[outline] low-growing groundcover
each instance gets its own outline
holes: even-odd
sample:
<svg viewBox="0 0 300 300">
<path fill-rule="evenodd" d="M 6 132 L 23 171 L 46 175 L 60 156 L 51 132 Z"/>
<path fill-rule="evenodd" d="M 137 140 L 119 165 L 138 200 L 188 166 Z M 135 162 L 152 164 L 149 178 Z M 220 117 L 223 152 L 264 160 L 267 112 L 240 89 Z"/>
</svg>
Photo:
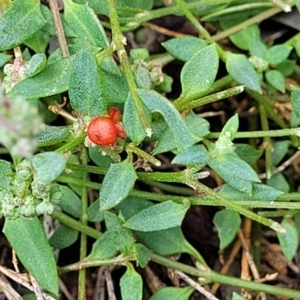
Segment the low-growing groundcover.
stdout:
<svg viewBox="0 0 300 300">
<path fill-rule="evenodd" d="M 281 21 L 298 15 L 299 1 L 241 1 L 79 0 L 74 1 L 2 0 L 0 4 L 0 58 L 1 74 L 0 117 L 0 211 L 3 222 L 1 279 L 3 293 L 10 299 L 205 299 L 265 299 L 269 294 L 278 298 L 299 299 L 298 235 L 300 230 L 299 181 L 300 91 L 299 80 L 300 34 L 288 25 L 279 25 L 279 31 L 269 33 L 266 28 L 273 27 L 270 18 L 282 12 Z M 8 244 L 13 250 L 13 256 L 8 255 Z"/>
</svg>

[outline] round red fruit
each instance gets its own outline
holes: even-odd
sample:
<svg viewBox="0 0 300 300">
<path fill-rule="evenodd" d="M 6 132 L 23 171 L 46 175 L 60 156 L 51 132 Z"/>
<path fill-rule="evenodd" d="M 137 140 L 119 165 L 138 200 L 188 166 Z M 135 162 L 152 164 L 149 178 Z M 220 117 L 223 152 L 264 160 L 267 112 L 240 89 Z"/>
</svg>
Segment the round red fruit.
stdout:
<svg viewBox="0 0 300 300">
<path fill-rule="evenodd" d="M 111 119 L 110 117 L 103 116 L 101 117 L 97 117 L 92 120 L 87 129 L 87 134 L 90 140 L 95 144 L 102 146 L 107 146 L 112 145 L 116 142 L 117 136 L 117 132 L 115 124 Z"/>
</svg>

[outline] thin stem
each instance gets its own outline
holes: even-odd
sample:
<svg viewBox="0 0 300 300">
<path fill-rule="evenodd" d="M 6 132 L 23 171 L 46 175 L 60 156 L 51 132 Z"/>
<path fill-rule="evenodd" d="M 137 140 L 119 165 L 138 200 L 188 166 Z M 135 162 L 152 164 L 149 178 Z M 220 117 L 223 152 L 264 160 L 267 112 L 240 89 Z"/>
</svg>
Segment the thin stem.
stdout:
<svg viewBox="0 0 300 300">
<path fill-rule="evenodd" d="M 79 270 L 78 287 L 78 299 L 81 300 L 85 300 L 86 298 L 86 269 L 84 268 Z M 88 198 L 88 193 L 87 189 L 84 185 L 82 188 L 81 205 L 81 220 L 80 220 L 83 225 L 87 225 L 87 220 Z M 86 257 L 87 253 L 87 236 L 85 233 L 81 233 L 80 242 L 80 260 L 82 260 Z M 88 156 L 86 148 L 84 148 L 81 152 L 81 161 L 82 165 L 87 165 L 88 161 Z M 84 181 L 89 179 L 88 178 L 87 173 L 83 173 L 82 178 Z"/>
<path fill-rule="evenodd" d="M 85 134 L 81 134 L 81 135 L 75 138 L 69 142 L 65 144 L 59 148 L 55 150 L 55 152 L 60 153 L 64 153 L 69 151 L 72 150 L 83 142 L 85 138 Z"/>
<path fill-rule="evenodd" d="M 49 0 L 49 4 L 52 14 L 56 31 L 57 36 L 59 44 L 61 51 L 63 57 L 68 57 L 69 55 L 68 47 L 67 44 L 66 39 L 63 28 L 59 13 L 59 9 L 56 0 Z"/>
<path fill-rule="evenodd" d="M 139 148 L 135 147 L 133 144 L 127 144 L 126 146 L 126 150 L 135 153 L 138 157 L 142 158 L 146 161 L 149 162 L 155 166 L 161 166 L 161 162 L 157 159 L 152 156 Z"/>
<path fill-rule="evenodd" d="M 283 10 L 282 9 L 275 7 L 277 8 L 272 8 L 259 14 L 254 16 L 255 17 L 250 18 L 243 22 L 231 28 L 221 32 L 211 37 L 214 41 L 218 41 L 223 39 L 234 33 L 239 31 L 250 26 L 254 24 L 256 24 L 276 14 L 281 12 Z"/>
<path fill-rule="evenodd" d="M 232 210 L 236 211 L 245 216 L 255 221 L 271 228 L 278 232 L 285 232 L 285 231 L 280 224 L 272 220 L 264 218 L 251 211 L 250 211 L 231 201 L 221 196 L 214 191 L 197 181 L 190 181 L 185 183 L 190 186 L 196 190 L 197 192 L 201 193 L 205 192 L 208 195 L 213 197 L 214 198 L 219 200 L 225 206 L 232 209 Z"/>
<path fill-rule="evenodd" d="M 124 73 L 134 104 L 140 118 L 143 127 L 147 135 L 151 135 L 151 126 L 147 117 L 144 106 L 137 92 L 137 88 L 135 82 L 134 77 L 132 73 L 131 68 L 127 54 L 125 50 L 124 43 L 126 43 L 126 39 L 123 35 L 120 29 L 116 7 L 115 0 L 108 0 L 109 8 L 109 14 L 112 28 L 112 32 L 113 42 L 116 48 Z"/>
</svg>

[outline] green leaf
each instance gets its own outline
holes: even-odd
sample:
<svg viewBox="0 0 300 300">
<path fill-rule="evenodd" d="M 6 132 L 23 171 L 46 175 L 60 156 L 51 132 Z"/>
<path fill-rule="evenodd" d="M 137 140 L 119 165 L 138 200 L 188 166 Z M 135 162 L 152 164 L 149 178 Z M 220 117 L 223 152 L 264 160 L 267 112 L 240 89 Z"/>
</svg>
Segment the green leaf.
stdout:
<svg viewBox="0 0 300 300">
<path fill-rule="evenodd" d="M 281 63 L 277 65 L 276 70 L 280 72 L 284 77 L 288 77 L 294 73 L 295 66 L 296 64 L 294 60 L 290 60 L 286 59 Z"/>
<path fill-rule="evenodd" d="M 219 59 L 217 50 L 215 45 L 210 45 L 205 47 L 199 51 L 186 62 L 181 72 L 181 77 L 182 91 L 181 98 L 192 97 L 196 98 L 198 94 L 203 92 L 207 90 L 211 86 L 215 79 L 218 69 L 219 63 Z"/>
<path fill-rule="evenodd" d="M 60 185 L 60 189 L 62 193 L 62 197 L 58 205 L 60 206 L 63 211 L 76 218 L 80 218 L 81 216 L 81 201 L 77 194 L 75 193 L 67 186 Z"/>
<path fill-rule="evenodd" d="M 107 231 L 99 237 L 94 243 L 92 247 L 92 250 L 90 254 L 85 260 L 89 261 L 92 260 L 103 260 L 111 258 L 117 254 L 117 251 L 116 246 L 113 240 L 113 237 L 114 233 L 109 231 Z"/>
<path fill-rule="evenodd" d="M 43 53 L 45 52 L 50 40 L 50 36 L 49 33 L 42 30 L 35 32 L 31 37 L 27 39 L 23 42 L 27 47 L 31 48 L 34 52 L 39 53 Z"/>
<path fill-rule="evenodd" d="M 103 212 L 100 212 L 99 209 L 99 203 L 100 203 L 99 199 L 95 201 L 88 207 L 87 213 L 87 217 L 89 222 L 99 222 L 103 221 L 104 217 Z"/>
<path fill-rule="evenodd" d="M 118 204 L 127 197 L 129 193 L 132 189 L 136 180 L 137 176 L 134 168 L 131 161 L 128 159 L 120 163 L 112 164 L 108 170 L 104 178 L 102 187 L 100 191 L 100 209 L 101 211 L 110 209 Z"/>
<path fill-rule="evenodd" d="M 265 43 L 264 43 L 259 39 L 252 39 L 250 42 L 249 49 L 251 56 L 255 56 L 259 57 L 263 59 L 265 59 L 267 54 L 268 49 Z"/>
<path fill-rule="evenodd" d="M 272 187 L 276 189 L 285 193 L 288 193 L 290 189 L 289 183 L 287 181 L 284 176 L 280 173 L 276 174 L 271 176 L 273 177 L 267 179 L 267 184 Z"/>
<path fill-rule="evenodd" d="M 238 293 L 233 292 L 231 300 L 247 300 L 245 298 L 237 294 Z"/>
<path fill-rule="evenodd" d="M 276 200 L 279 196 L 283 194 L 283 192 L 267 185 L 261 184 L 253 183 L 252 194 L 250 195 L 244 192 L 238 190 L 234 188 L 227 184 L 223 185 L 220 191 L 219 190 L 219 194 L 226 198 L 230 198 L 228 199 L 243 201 L 243 200 L 264 201 L 269 201 L 271 202 Z"/>
<path fill-rule="evenodd" d="M 62 59 L 52 64 L 47 66 L 44 70 L 35 76 L 30 78 L 27 78 L 18 83 L 11 91 L 10 96 L 22 96 L 25 98 L 38 98 L 45 97 L 61 93 L 66 91 L 69 87 L 70 71 L 70 67 L 73 61 L 73 56 L 66 58 Z"/>
<path fill-rule="evenodd" d="M 188 115 L 183 118 L 184 121 L 188 127 L 190 132 L 197 138 L 197 141 L 200 141 L 205 136 L 209 133 L 209 123 L 204 119 L 198 116 L 193 112 L 190 112 Z M 154 155 L 165 152 L 174 150 L 176 147 L 175 139 L 172 132 L 171 128 L 166 128 L 165 130 L 159 127 L 159 131 L 164 133 L 163 134 L 159 136 L 159 139 L 157 144 L 153 152 Z M 153 123 L 154 130 L 157 124 L 158 123 Z"/>
<path fill-rule="evenodd" d="M 241 30 L 229 36 L 230 40 L 232 41 L 234 45 L 243 50 L 249 50 L 251 42 L 251 41 L 260 39 L 260 32 L 257 24 L 252 24 L 254 25 L 247 26 Z M 246 18 L 241 18 L 237 16 L 229 18 L 227 18 L 220 21 L 220 24 L 223 30 L 225 30 L 233 27 L 246 20 L 244 19 Z"/>
<path fill-rule="evenodd" d="M 47 61 L 46 55 L 42 53 L 37 53 L 32 56 L 24 72 L 24 75 L 27 77 L 31 77 L 39 73 L 45 68 Z"/>
<path fill-rule="evenodd" d="M 276 142 L 273 144 L 272 159 L 272 164 L 275 166 L 279 164 L 287 153 L 290 145 L 291 145 L 291 141 L 289 140 L 284 140 Z"/>
<path fill-rule="evenodd" d="M 210 159 L 209 155 L 206 149 L 203 145 L 194 145 L 183 152 L 175 156 L 176 157 L 172 160 L 172 164 L 192 165 L 201 164 L 206 165 Z"/>
<path fill-rule="evenodd" d="M 292 86 L 291 93 L 291 99 L 293 110 L 293 111 L 298 118 L 300 118 L 300 88 L 295 86 Z"/>
<path fill-rule="evenodd" d="M 134 244 L 134 240 L 130 231 L 122 226 L 122 223 L 120 219 L 115 215 L 111 213 L 106 211 L 105 213 L 104 211 L 104 217 L 105 223 L 107 230 L 113 233 L 113 242 L 115 243 L 116 249 L 122 253 L 127 254 L 131 251 Z"/>
<path fill-rule="evenodd" d="M 124 4 L 128 7 L 131 7 L 143 10 L 151 10 L 153 6 L 153 0 L 123 0 Z"/>
<path fill-rule="evenodd" d="M 164 287 L 159 290 L 153 295 L 151 296 L 149 300 L 171 300 L 169 299 L 176 300 L 188 300 L 190 296 L 193 292 L 195 290 L 191 287 L 190 286 L 181 288 L 171 287 Z"/>
<path fill-rule="evenodd" d="M 68 247 L 73 244 L 77 240 L 78 236 L 78 231 L 75 230 L 63 224 L 57 228 L 54 233 L 50 238 L 49 241 L 50 245 L 56 249 L 63 249 Z"/>
<path fill-rule="evenodd" d="M 3 53 L 0 53 L 0 67 L 3 67 L 6 63 L 10 62 L 9 61 L 12 57 L 12 55 L 8 55 Z"/>
<path fill-rule="evenodd" d="M 146 137 L 146 133 L 142 125 L 137 111 L 134 104 L 131 94 L 129 93 L 127 98 L 126 99 L 124 107 L 123 119 L 123 123 L 125 127 L 125 131 L 128 137 L 132 140 L 135 145 L 139 145 L 144 139 Z"/>
<path fill-rule="evenodd" d="M 250 63 L 247 59 L 245 55 L 227 52 L 226 57 L 226 68 L 229 74 L 239 83 L 244 85 L 250 89 L 258 92 L 261 93 L 260 83 L 257 75 L 254 69 Z"/>
<path fill-rule="evenodd" d="M 133 252 L 139 266 L 143 268 L 145 268 L 148 263 L 149 257 L 149 252 L 148 248 L 146 248 L 143 244 L 137 243 L 139 244 L 134 244 Z"/>
<path fill-rule="evenodd" d="M 102 48 L 106 48 L 109 44 L 109 43 L 104 30 L 97 16 L 94 12 L 88 5 L 84 4 L 78 4 L 70 0 L 64 0 L 64 19 L 79 39 L 86 44 Z"/>
<path fill-rule="evenodd" d="M 0 190 L 3 189 L 7 189 L 10 184 L 10 183 L 13 178 L 13 174 L 14 174 L 12 170 L 10 162 L 4 160 L 0 160 Z"/>
<path fill-rule="evenodd" d="M 12 220 L 6 218 L 3 232 L 25 268 L 29 271 L 41 286 L 58 297 L 58 276 L 56 264 L 51 248 L 49 244 L 42 225 L 37 217 L 31 219 L 23 217 Z"/>
<path fill-rule="evenodd" d="M 101 167 L 109 168 L 112 163 L 114 163 L 114 161 L 110 156 L 106 155 L 102 155 L 102 154 L 99 147 L 95 146 L 96 147 L 90 147 L 88 148 L 89 154 L 90 159 L 97 165 Z"/>
<path fill-rule="evenodd" d="M 126 265 L 127 266 L 127 270 L 123 276 L 122 276 L 120 281 L 121 291 L 122 300 L 142 300 L 143 282 L 141 277 L 134 269 L 134 268 L 131 263 L 128 262 Z"/>
<path fill-rule="evenodd" d="M 245 161 L 250 165 L 253 165 L 263 153 L 263 150 L 258 150 L 251 146 L 252 145 L 244 144 L 234 144 L 235 148 L 235 151 L 238 156 Z"/>
<path fill-rule="evenodd" d="M 175 227 L 180 226 L 185 214 L 189 207 L 189 204 L 184 205 L 175 203 L 171 201 L 165 201 L 167 202 L 160 203 L 145 209 L 136 214 L 129 219 L 125 222 L 124 226 L 133 230 L 136 230 L 146 232 L 162 230 Z"/>
<path fill-rule="evenodd" d="M 234 188 L 240 190 L 238 191 L 244 192 L 250 195 L 252 194 L 252 182 L 260 182 L 259 178 L 255 171 L 244 161 L 239 158 L 236 154 L 232 153 L 221 155 L 211 159 L 208 164 L 211 168 L 217 172 L 221 178 Z"/>
<path fill-rule="evenodd" d="M 281 221 L 281 226 L 285 229 L 285 233 L 281 233 L 277 232 L 277 234 L 282 251 L 285 257 L 290 261 L 292 260 L 295 255 L 297 251 L 298 245 L 298 234 L 296 228 L 289 223 L 286 219 L 283 219 L 282 223 Z"/>
<path fill-rule="evenodd" d="M 202 39 L 190 36 L 186 36 L 188 37 L 184 37 L 174 38 L 160 44 L 169 52 L 169 53 L 177 59 L 185 62 L 189 60 L 195 53 L 203 48 L 207 45 L 206 41 Z"/>
<path fill-rule="evenodd" d="M 289 55 L 292 49 L 292 47 L 286 45 L 280 44 L 282 45 L 276 45 L 271 47 L 267 52 L 266 59 L 269 63 L 273 65 L 277 65 L 283 62 Z"/>
<path fill-rule="evenodd" d="M 43 147 L 58 144 L 71 138 L 72 134 L 72 128 L 67 126 L 48 126 L 46 125 L 44 129 L 39 133 L 37 139 L 38 145 L 39 147 Z"/>
<path fill-rule="evenodd" d="M 285 79 L 284 77 L 279 71 L 275 70 L 270 70 L 266 72 L 265 71 L 265 76 L 268 83 L 274 87 L 276 89 L 283 93 L 285 92 Z"/>
<path fill-rule="evenodd" d="M 181 151 L 188 148 L 198 141 L 198 138 L 191 134 L 189 129 L 183 120 L 179 112 L 175 108 L 170 101 L 169 101 L 164 97 L 154 91 L 139 89 L 138 92 L 142 100 L 148 109 L 152 112 L 158 112 L 163 115 L 164 118 L 174 136 L 175 142 L 179 151 Z"/>
<path fill-rule="evenodd" d="M 36 177 L 43 181 L 46 184 L 51 182 L 57 178 L 64 170 L 66 166 L 66 158 L 61 154 L 54 152 L 43 152 L 45 153 L 40 153 L 35 155 L 31 160 L 33 167 L 34 168 Z"/>
<path fill-rule="evenodd" d="M 43 27 L 46 22 L 41 12 L 40 7 L 40 1 L 36 0 L 15 0 L 11 5 L 8 10 L 4 13 L 0 19 L 0 50 L 10 49 L 20 44 L 30 37 L 36 32 Z"/>
<path fill-rule="evenodd" d="M 218 231 L 218 233 L 220 241 L 220 249 L 224 249 L 232 242 L 236 235 L 240 227 L 241 223 L 241 219 L 238 213 L 234 211 L 226 209 L 220 211 L 216 213 L 213 219 L 213 221 Z"/>
<path fill-rule="evenodd" d="M 69 89 L 70 103 L 73 109 L 80 113 L 84 115 L 95 116 L 99 116 L 107 114 L 107 104 L 106 99 L 103 94 L 103 84 L 101 84 L 100 77 L 97 66 L 97 60 L 88 48 L 79 52 L 75 57 L 73 66 L 70 78 Z"/>
<path fill-rule="evenodd" d="M 236 114 L 230 118 L 226 123 L 222 129 L 219 139 L 224 136 L 228 137 L 231 141 L 234 139 L 236 132 L 237 134 L 239 123 L 238 114 Z M 229 136 L 228 134 L 229 132 Z"/>
</svg>

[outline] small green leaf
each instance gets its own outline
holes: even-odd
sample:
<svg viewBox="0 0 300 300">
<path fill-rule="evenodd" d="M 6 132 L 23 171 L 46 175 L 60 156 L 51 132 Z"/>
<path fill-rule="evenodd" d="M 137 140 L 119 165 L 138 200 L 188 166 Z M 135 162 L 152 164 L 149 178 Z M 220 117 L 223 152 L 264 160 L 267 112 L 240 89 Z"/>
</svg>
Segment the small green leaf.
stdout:
<svg viewBox="0 0 300 300">
<path fill-rule="evenodd" d="M 267 54 L 268 49 L 265 43 L 264 43 L 259 39 L 252 39 L 250 43 L 249 51 L 250 51 L 251 56 L 255 56 L 259 57 L 263 59 L 265 59 Z"/>
<path fill-rule="evenodd" d="M 7 188 L 10 184 L 10 183 L 13 178 L 13 173 L 10 162 L 4 160 L 0 160 L 0 190 L 3 189 Z"/>
<path fill-rule="evenodd" d="M 47 60 L 45 54 L 41 53 L 37 53 L 32 56 L 24 72 L 24 75 L 27 77 L 31 77 L 39 73 L 45 68 Z"/>
<path fill-rule="evenodd" d="M 294 73 L 295 65 L 295 61 L 293 60 L 289 60 L 287 59 L 281 63 L 277 65 L 276 70 L 280 72 L 284 77 L 287 77 L 293 74 Z"/>
<path fill-rule="evenodd" d="M 230 118 L 226 123 L 222 129 L 219 139 L 224 136 L 225 136 L 230 138 L 231 142 L 234 138 L 236 133 L 237 133 L 239 124 L 238 114 L 236 114 Z M 228 135 L 229 132 L 229 136 Z"/>
<path fill-rule="evenodd" d="M 35 32 L 31 37 L 27 39 L 23 42 L 27 47 L 31 48 L 34 52 L 39 53 L 45 53 L 46 49 L 48 46 L 50 40 L 50 36 L 49 33 L 42 30 Z"/>
<path fill-rule="evenodd" d="M 0 67 L 3 67 L 6 63 L 10 62 L 9 61 L 12 57 L 12 55 L 8 55 L 3 53 L 0 53 Z"/>
<path fill-rule="evenodd" d="M 92 247 L 92 250 L 90 254 L 85 260 L 89 261 L 92 260 L 103 260 L 111 258 L 117 254 L 117 250 L 113 239 L 114 232 L 107 231 L 99 237 L 94 243 Z"/>
<path fill-rule="evenodd" d="M 194 290 L 192 287 L 188 286 L 188 287 L 179 288 L 173 287 L 164 287 L 159 290 L 152 296 L 151 296 L 149 300 L 171 300 L 169 299 L 176 300 L 186 300 L 190 299 L 190 295 L 192 294 Z"/>
<path fill-rule="evenodd" d="M 1 38 L 0 43 L 0 50 L 10 49 L 20 44 L 30 37 L 36 32 L 43 27 L 46 22 L 41 12 L 40 7 L 40 1 L 36 0 L 15 0 L 11 5 L 8 10 L 4 13 L 0 19 L 0 34 Z"/>
<path fill-rule="evenodd" d="M 189 205 L 184 205 L 175 203 L 171 201 L 165 201 L 167 202 L 160 203 L 145 209 L 136 214 L 129 219 L 125 222 L 124 226 L 131 229 L 146 232 L 157 231 L 175 227 L 180 226 L 185 214 L 189 207 Z"/>
<path fill-rule="evenodd" d="M 285 79 L 284 77 L 279 71 L 275 70 L 270 70 L 266 72 L 265 75 L 267 82 L 273 86 L 275 88 L 283 93 L 285 92 Z"/>
<path fill-rule="evenodd" d="M 208 163 L 210 167 L 218 173 L 220 177 L 228 183 L 228 184 L 242 192 L 248 193 L 250 196 L 252 193 L 252 182 L 260 182 L 259 178 L 255 171 L 244 161 L 239 158 L 235 153 L 229 153 L 227 154 L 221 155 L 211 159 L 209 163 Z"/>
<path fill-rule="evenodd" d="M 54 152 L 43 152 L 45 153 L 40 153 L 35 155 L 31 160 L 33 166 L 36 174 L 36 177 L 43 181 L 46 184 L 51 182 L 57 178 L 64 170 L 66 166 L 66 158 L 61 154 Z"/>
<path fill-rule="evenodd" d="M 35 76 L 30 78 L 27 78 L 18 83 L 12 90 L 10 94 L 12 97 L 17 96 L 22 96 L 25 98 L 38 98 L 45 97 L 61 93 L 66 91 L 69 87 L 70 71 L 70 67 L 73 61 L 74 56 L 70 56 L 70 57 L 58 60 L 58 61 L 52 64 L 47 66 L 44 70 Z"/>
<path fill-rule="evenodd" d="M 134 244 L 133 252 L 138 264 L 140 267 L 145 268 L 148 263 L 149 259 L 149 252 L 148 248 L 146 248 L 143 244 L 137 243 L 139 244 Z"/>
<path fill-rule="evenodd" d="M 141 277 L 134 269 L 134 268 L 131 263 L 127 262 L 127 270 L 123 276 L 122 276 L 120 281 L 121 291 L 122 300 L 142 300 L 143 282 Z"/>
<path fill-rule="evenodd" d="M 97 66 L 97 62 L 96 59 L 89 49 L 85 49 L 76 54 L 70 78 L 69 89 L 70 103 L 73 109 L 80 113 L 84 115 L 95 116 L 99 116 L 107 114 L 107 104 L 105 96 L 103 94 L 103 84 L 101 84 L 100 77 Z"/>
<path fill-rule="evenodd" d="M 277 234 L 282 251 L 285 257 L 290 261 L 292 260 L 295 255 L 297 251 L 298 245 L 298 234 L 296 228 L 289 223 L 286 219 L 283 219 L 282 223 L 281 221 L 281 226 L 285 229 L 285 233 L 281 233 L 277 232 Z"/>
<path fill-rule="evenodd" d="M 191 134 L 189 129 L 183 120 L 179 112 L 175 108 L 170 101 L 169 101 L 164 97 L 154 91 L 139 89 L 138 92 L 142 100 L 148 109 L 152 112 L 158 112 L 163 115 L 164 118 L 170 129 L 173 134 L 175 142 L 179 151 L 181 151 L 188 148 L 198 141 L 198 140 L 195 136 Z"/>
<path fill-rule="evenodd" d="M 39 147 L 43 147 L 58 144 L 71 138 L 72 134 L 72 128 L 67 126 L 48 126 L 46 125 L 44 129 L 39 133 L 37 139 L 38 145 Z"/>
<path fill-rule="evenodd" d="M 104 217 L 103 212 L 100 212 L 99 209 L 99 199 L 95 201 L 88 207 L 87 213 L 88 221 L 91 222 L 99 222 L 103 221 Z"/>
<path fill-rule="evenodd" d="M 132 7 L 137 9 L 146 10 L 151 10 L 153 6 L 153 0 L 123 0 L 124 4 L 128 7 Z"/>
<path fill-rule="evenodd" d="M 240 227 L 241 223 L 241 219 L 238 213 L 234 211 L 226 209 L 221 211 L 220 211 L 215 214 L 213 221 L 218 230 L 218 233 L 220 241 L 220 249 L 224 249 L 232 242 L 236 235 Z"/>
<path fill-rule="evenodd" d="M 37 217 L 31 219 L 22 217 L 12 220 L 6 218 L 3 232 L 25 268 L 29 271 L 41 286 L 58 297 L 58 276 L 56 264 L 51 248 L 49 244 L 42 225 Z"/>
<path fill-rule="evenodd" d="M 245 298 L 237 294 L 238 293 L 233 292 L 231 300 L 247 300 Z"/>
<path fill-rule="evenodd" d="M 88 150 L 90 159 L 97 165 L 101 167 L 109 168 L 112 163 L 114 163 L 114 160 L 109 156 L 107 155 L 103 156 L 99 148 L 100 147 L 89 147 Z"/>
<path fill-rule="evenodd" d="M 288 193 L 290 189 L 290 188 L 289 184 L 285 178 L 281 173 L 278 173 L 274 175 L 273 174 L 271 178 L 267 179 L 267 184 L 272 187 L 276 189 L 285 193 Z"/>
<path fill-rule="evenodd" d="M 229 74 L 239 83 L 244 85 L 250 89 L 258 92 L 261 93 L 261 90 L 259 80 L 257 75 L 254 69 L 250 63 L 247 59 L 245 55 L 227 52 L 226 57 L 226 68 Z"/>
<path fill-rule="evenodd" d="M 248 144 L 234 144 L 236 154 L 242 159 L 248 163 L 249 165 L 253 165 L 263 153 L 263 150 L 258 150 Z"/>
<path fill-rule="evenodd" d="M 295 86 L 292 86 L 291 93 L 291 99 L 293 110 L 293 111 L 298 118 L 300 119 L 300 88 Z"/>
<path fill-rule="evenodd" d="M 145 130 L 144 130 L 142 125 L 137 111 L 134 104 L 131 94 L 129 93 L 124 105 L 123 122 L 125 127 L 125 131 L 128 137 L 132 140 L 135 145 L 139 145 L 144 139 L 146 136 Z"/>
<path fill-rule="evenodd" d="M 83 43 L 102 48 L 106 48 L 109 44 L 109 43 L 104 30 L 97 16 L 94 12 L 88 5 L 84 4 L 79 4 L 74 2 L 70 0 L 64 0 L 64 19 L 76 35 Z"/>
<path fill-rule="evenodd" d="M 276 142 L 273 144 L 272 159 L 272 164 L 275 166 L 279 164 L 287 153 L 290 145 L 291 145 L 291 141 L 289 140 L 284 140 Z"/>
<path fill-rule="evenodd" d="M 215 79 L 218 70 L 219 62 L 218 52 L 217 51 L 215 45 L 211 45 L 205 47 L 199 51 L 186 62 L 181 72 L 181 77 L 182 91 L 181 98 L 186 97 L 192 98 L 192 97 L 196 98 L 198 94 L 203 92 L 207 90 L 211 86 Z"/>
<path fill-rule="evenodd" d="M 54 233 L 50 238 L 49 241 L 50 245 L 56 249 L 63 249 L 68 247 L 73 244 L 77 240 L 78 236 L 78 231 L 75 230 L 63 224 L 56 229 Z"/>
<path fill-rule="evenodd" d="M 104 178 L 102 187 L 100 191 L 100 209 L 101 211 L 110 209 L 118 204 L 127 197 L 129 193 L 132 189 L 136 180 L 137 176 L 134 168 L 131 162 L 128 159 L 120 163 L 112 164 L 106 174 Z"/>
<path fill-rule="evenodd" d="M 206 149 L 203 145 L 194 145 L 183 152 L 175 156 L 176 157 L 172 160 L 172 164 L 192 165 L 201 164 L 206 165 L 210 159 L 209 155 Z"/>
<path fill-rule="evenodd" d="M 169 52 L 169 53 L 177 59 L 185 62 L 189 60 L 195 53 L 205 47 L 207 44 L 205 40 L 190 36 L 186 36 L 188 37 L 184 37 L 174 38 L 160 44 Z"/>
<path fill-rule="evenodd" d="M 61 208 L 63 211 L 76 218 L 80 218 L 81 216 L 81 201 L 79 197 L 67 186 L 60 185 L 60 189 L 62 193 L 62 197 L 59 203 L 58 204 Z"/>
<path fill-rule="evenodd" d="M 292 47 L 286 45 L 280 44 L 282 45 L 276 45 L 271 47 L 267 52 L 266 59 L 269 63 L 273 65 L 277 65 L 283 62 L 289 55 L 292 49 Z"/>
<path fill-rule="evenodd" d="M 250 195 L 246 193 L 240 191 L 234 188 L 227 184 L 224 184 L 219 192 L 219 194 L 226 198 L 228 198 L 233 200 L 244 201 L 242 200 L 265 201 L 269 201 L 271 202 L 276 200 L 279 196 L 283 194 L 283 192 L 267 185 L 261 184 L 253 183 L 252 194 Z"/>
</svg>

